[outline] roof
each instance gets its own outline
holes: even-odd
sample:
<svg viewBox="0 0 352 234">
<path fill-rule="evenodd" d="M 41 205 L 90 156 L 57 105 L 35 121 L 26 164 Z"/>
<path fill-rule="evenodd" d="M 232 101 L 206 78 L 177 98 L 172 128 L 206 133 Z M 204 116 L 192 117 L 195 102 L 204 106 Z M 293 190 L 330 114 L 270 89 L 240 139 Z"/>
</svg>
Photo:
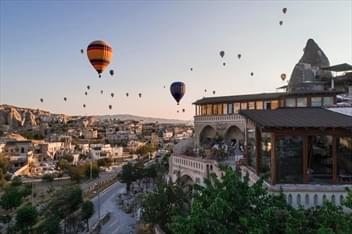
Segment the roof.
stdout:
<svg viewBox="0 0 352 234">
<path fill-rule="evenodd" d="M 343 64 L 340 64 L 332 66 L 326 67 L 322 67 L 322 70 L 325 70 L 339 72 L 348 71 L 352 70 L 352 65 L 345 63 L 341 63 Z"/>
<path fill-rule="evenodd" d="M 240 114 L 256 123 L 258 125 L 262 127 L 283 128 L 348 128 L 352 128 L 352 117 L 342 114 L 321 108 L 283 108 L 275 110 L 241 110 Z"/>
<path fill-rule="evenodd" d="M 230 96 L 210 97 L 206 97 L 198 100 L 193 103 L 194 104 L 200 104 L 217 103 L 232 102 L 251 101 L 267 99 L 275 99 L 279 98 L 285 94 L 285 92 L 275 92 L 273 93 L 262 93 L 256 94 L 238 95 Z"/>
</svg>

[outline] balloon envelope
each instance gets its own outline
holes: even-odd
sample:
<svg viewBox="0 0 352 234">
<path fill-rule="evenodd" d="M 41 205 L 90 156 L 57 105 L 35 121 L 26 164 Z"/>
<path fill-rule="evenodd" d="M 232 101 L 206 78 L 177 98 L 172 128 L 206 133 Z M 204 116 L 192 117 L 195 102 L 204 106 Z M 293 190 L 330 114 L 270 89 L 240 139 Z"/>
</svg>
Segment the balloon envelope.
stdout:
<svg viewBox="0 0 352 234">
<path fill-rule="evenodd" d="M 183 82 L 177 81 L 179 82 L 173 82 L 170 87 L 170 92 L 176 101 L 178 105 L 180 101 L 181 100 L 185 93 L 185 88 L 186 90 L 185 84 Z"/>
<path fill-rule="evenodd" d="M 220 51 L 219 53 L 222 59 L 224 57 L 225 53 L 224 51 Z"/>
<path fill-rule="evenodd" d="M 239 54 L 237 56 L 239 60 L 241 58 L 241 54 Z"/>
<path fill-rule="evenodd" d="M 101 40 L 97 40 L 90 43 L 87 48 L 87 55 L 90 62 L 99 75 L 99 77 L 101 77 L 101 73 L 105 70 L 110 63 L 113 55 L 112 48 L 109 44 Z"/>
<path fill-rule="evenodd" d="M 283 21 L 281 21 L 279 22 L 280 26 L 283 24 Z"/>
<path fill-rule="evenodd" d="M 287 11 L 287 8 L 283 8 L 282 11 L 285 15 Z"/>
<path fill-rule="evenodd" d="M 114 74 L 114 70 L 111 69 L 109 72 L 109 73 L 112 77 Z"/>
<path fill-rule="evenodd" d="M 282 73 L 281 76 L 280 76 L 283 81 L 286 79 L 286 74 L 284 73 Z"/>
</svg>

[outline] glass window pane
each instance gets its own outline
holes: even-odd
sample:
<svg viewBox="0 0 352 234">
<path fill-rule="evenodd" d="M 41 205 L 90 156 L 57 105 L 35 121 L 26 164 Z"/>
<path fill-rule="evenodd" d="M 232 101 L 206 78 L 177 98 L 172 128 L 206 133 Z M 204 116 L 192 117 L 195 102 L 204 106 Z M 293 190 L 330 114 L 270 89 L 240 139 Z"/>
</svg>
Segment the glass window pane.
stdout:
<svg viewBox="0 0 352 234">
<path fill-rule="evenodd" d="M 248 103 L 244 102 L 242 103 L 241 104 L 241 110 L 246 110 L 247 108 L 247 104 Z"/>
<path fill-rule="evenodd" d="M 286 105 L 286 107 L 296 107 L 296 102 L 295 98 L 287 98 L 285 99 Z"/>
<path fill-rule="evenodd" d="M 232 114 L 233 112 L 233 104 L 231 103 L 229 103 L 227 108 L 228 112 L 228 114 Z"/>
<path fill-rule="evenodd" d="M 311 106 L 314 107 L 320 107 L 322 104 L 322 98 L 320 97 L 312 97 L 311 100 Z"/>
<path fill-rule="evenodd" d="M 337 141 L 337 149 L 338 169 L 338 176 L 339 182 L 344 183 L 351 183 L 352 181 L 352 137 L 339 137 Z"/>
<path fill-rule="evenodd" d="M 252 110 L 255 109 L 255 102 L 248 102 L 248 109 Z"/>
<path fill-rule="evenodd" d="M 264 101 L 264 109 L 266 110 L 270 110 L 271 108 L 271 102 L 269 101 Z"/>
<path fill-rule="evenodd" d="M 303 97 L 301 98 L 297 98 L 297 107 L 306 107 L 307 105 L 307 98 Z"/>
<path fill-rule="evenodd" d="M 275 110 L 275 109 L 279 108 L 279 101 L 277 100 L 272 100 L 271 103 L 271 109 Z"/>
<path fill-rule="evenodd" d="M 221 114 L 227 114 L 227 104 L 223 104 L 223 113 Z"/>
<path fill-rule="evenodd" d="M 277 166 L 278 178 L 279 183 L 301 183 L 303 180 L 303 158 L 302 160 L 303 152 L 303 137 L 287 136 L 278 136 L 276 144 L 276 153 L 278 168 Z"/>
<path fill-rule="evenodd" d="M 323 100 L 323 105 L 326 106 L 333 105 L 333 97 L 324 97 Z"/>
<path fill-rule="evenodd" d="M 263 133 L 262 131 L 261 138 L 261 173 L 265 175 L 264 176 L 270 180 L 270 176 L 271 158 L 271 134 L 269 133 Z"/>
<path fill-rule="evenodd" d="M 263 101 L 257 101 L 256 104 L 256 109 L 258 110 L 262 110 L 263 108 Z"/>
<path fill-rule="evenodd" d="M 234 103 L 234 113 L 238 113 L 240 109 L 240 103 Z"/>
</svg>

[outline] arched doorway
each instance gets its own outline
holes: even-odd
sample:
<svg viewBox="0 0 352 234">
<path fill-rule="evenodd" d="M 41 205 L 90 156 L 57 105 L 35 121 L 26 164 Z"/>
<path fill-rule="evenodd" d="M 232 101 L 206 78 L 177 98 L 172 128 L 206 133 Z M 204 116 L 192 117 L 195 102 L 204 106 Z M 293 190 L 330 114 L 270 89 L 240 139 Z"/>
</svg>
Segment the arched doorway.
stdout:
<svg viewBox="0 0 352 234">
<path fill-rule="evenodd" d="M 241 152 L 244 142 L 244 135 L 240 129 L 236 126 L 232 125 L 234 126 L 229 127 L 225 133 L 224 139 L 226 144 L 229 146 L 230 152 L 231 152 L 236 154 Z"/>
<path fill-rule="evenodd" d="M 210 148 L 214 143 L 216 135 L 216 130 L 212 127 L 208 125 L 204 127 L 200 133 L 200 137 L 199 135 L 200 141 L 200 146 L 206 148 Z"/>
</svg>

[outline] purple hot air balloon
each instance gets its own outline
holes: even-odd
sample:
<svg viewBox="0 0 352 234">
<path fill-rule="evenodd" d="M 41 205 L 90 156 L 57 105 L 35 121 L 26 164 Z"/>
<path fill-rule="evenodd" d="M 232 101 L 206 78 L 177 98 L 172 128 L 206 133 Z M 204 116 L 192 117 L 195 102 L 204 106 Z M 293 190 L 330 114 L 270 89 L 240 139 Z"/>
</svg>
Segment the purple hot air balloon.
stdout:
<svg viewBox="0 0 352 234">
<path fill-rule="evenodd" d="M 177 81 L 178 82 L 173 82 L 170 87 L 170 91 L 172 95 L 176 101 L 179 106 L 180 99 L 181 100 L 185 93 L 185 88 L 186 90 L 185 84 L 183 82 Z"/>
</svg>

